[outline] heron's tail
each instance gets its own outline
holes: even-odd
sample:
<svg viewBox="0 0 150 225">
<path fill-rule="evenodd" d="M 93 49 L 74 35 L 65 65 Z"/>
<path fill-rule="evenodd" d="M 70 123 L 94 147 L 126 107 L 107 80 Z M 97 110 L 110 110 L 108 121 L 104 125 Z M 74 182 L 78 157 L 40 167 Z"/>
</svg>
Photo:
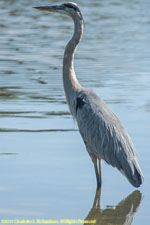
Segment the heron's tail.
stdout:
<svg viewBox="0 0 150 225">
<path fill-rule="evenodd" d="M 142 172 L 138 163 L 136 159 L 134 157 L 130 162 L 129 160 L 127 164 L 129 165 L 125 165 L 123 169 L 121 171 L 126 177 L 129 181 L 134 187 L 140 187 L 140 186 L 143 182 L 144 178 Z"/>
</svg>

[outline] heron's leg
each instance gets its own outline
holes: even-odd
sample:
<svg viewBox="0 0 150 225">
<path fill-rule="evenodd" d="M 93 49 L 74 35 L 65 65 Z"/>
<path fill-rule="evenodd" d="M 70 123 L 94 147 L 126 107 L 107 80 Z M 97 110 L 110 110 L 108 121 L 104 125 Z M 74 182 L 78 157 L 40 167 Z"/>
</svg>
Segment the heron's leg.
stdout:
<svg viewBox="0 0 150 225">
<path fill-rule="evenodd" d="M 99 175 L 100 185 L 100 187 L 102 183 L 101 170 L 101 158 L 97 159 L 99 160 Z"/>
<path fill-rule="evenodd" d="M 91 157 L 94 165 L 96 177 L 97 183 L 97 190 L 101 188 L 101 182 L 99 173 L 97 165 L 97 157 L 96 156 L 92 154 Z"/>
<path fill-rule="evenodd" d="M 97 189 L 96 192 L 93 204 L 93 207 L 91 208 L 100 209 L 101 211 L 101 204 L 100 206 L 101 196 L 101 188 L 99 189 Z"/>
<path fill-rule="evenodd" d="M 97 183 L 97 190 L 101 188 L 101 182 L 98 169 L 97 164 L 97 158 L 94 154 L 89 151 L 88 152 L 91 158 L 94 165 L 96 177 Z"/>
<path fill-rule="evenodd" d="M 95 171 L 97 182 L 97 190 L 101 188 L 101 183 L 98 170 L 97 164 L 98 163 L 94 164 Z"/>
</svg>

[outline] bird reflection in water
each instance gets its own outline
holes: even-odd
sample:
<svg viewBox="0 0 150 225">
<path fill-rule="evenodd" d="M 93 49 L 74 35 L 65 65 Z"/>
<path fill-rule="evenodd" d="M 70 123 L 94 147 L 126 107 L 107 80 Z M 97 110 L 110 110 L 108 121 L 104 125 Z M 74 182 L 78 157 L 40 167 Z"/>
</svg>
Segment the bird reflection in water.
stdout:
<svg viewBox="0 0 150 225">
<path fill-rule="evenodd" d="M 97 191 L 96 192 L 94 202 L 92 208 L 89 213 L 87 217 L 86 216 L 85 221 L 89 221 L 89 222 L 94 220 L 97 222 L 94 224 L 104 225 L 131 225 L 133 220 L 134 215 L 139 207 L 142 198 L 142 194 L 137 190 L 133 192 L 129 195 L 123 200 L 115 207 L 107 207 L 105 210 L 101 209 L 100 203 L 101 191 L 99 190 Z M 91 223 L 92 225 L 93 225 L 93 223 Z"/>
</svg>

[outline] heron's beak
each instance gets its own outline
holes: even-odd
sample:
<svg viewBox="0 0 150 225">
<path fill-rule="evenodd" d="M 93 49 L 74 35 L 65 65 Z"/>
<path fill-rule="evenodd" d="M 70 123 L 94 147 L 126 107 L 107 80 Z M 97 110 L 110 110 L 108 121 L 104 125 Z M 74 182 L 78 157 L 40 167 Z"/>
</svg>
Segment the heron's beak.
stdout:
<svg viewBox="0 0 150 225">
<path fill-rule="evenodd" d="M 60 12 L 60 10 L 62 10 L 61 6 L 59 5 L 56 5 L 52 6 L 46 6 L 32 7 L 39 10 L 48 11 L 56 12 Z"/>
</svg>

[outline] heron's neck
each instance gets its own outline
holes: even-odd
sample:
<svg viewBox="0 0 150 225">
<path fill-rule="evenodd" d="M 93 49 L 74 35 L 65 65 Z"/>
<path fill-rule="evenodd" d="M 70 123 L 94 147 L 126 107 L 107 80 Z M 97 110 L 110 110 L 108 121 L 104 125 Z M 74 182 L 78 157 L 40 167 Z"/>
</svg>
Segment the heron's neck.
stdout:
<svg viewBox="0 0 150 225">
<path fill-rule="evenodd" d="M 77 92 L 82 88 L 79 83 L 76 77 L 74 69 L 74 56 L 78 43 L 79 43 L 82 36 L 83 30 L 83 21 L 78 19 L 79 20 L 73 19 L 74 21 L 74 33 L 72 38 L 67 45 L 65 49 L 63 61 L 63 78 L 64 88 L 67 100 L 68 103 L 72 114 L 74 114 L 73 109 L 74 108 L 72 104 L 74 104 L 73 102 L 75 99 Z"/>
</svg>

